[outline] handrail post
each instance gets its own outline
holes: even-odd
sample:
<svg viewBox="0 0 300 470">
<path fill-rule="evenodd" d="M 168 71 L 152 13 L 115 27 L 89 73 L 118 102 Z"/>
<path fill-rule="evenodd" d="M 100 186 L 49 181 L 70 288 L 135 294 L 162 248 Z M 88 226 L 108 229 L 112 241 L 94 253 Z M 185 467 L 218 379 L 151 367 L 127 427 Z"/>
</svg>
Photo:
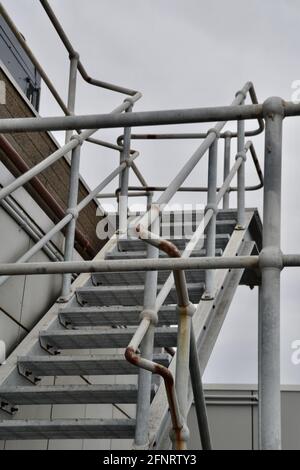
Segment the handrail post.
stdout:
<svg viewBox="0 0 300 470">
<path fill-rule="evenodd" d="M 238 170 L 237 179 L 238 192 L 237 193 L 237 224 L 236 229 L 244 229 L 245 223 L 245 161 L 243 161 Z M 237 154 L 244 152 L 245 140 L 245 124 L 244 120 L 238 120 L 237 125 Z M 241 103 L 241 106 L 243 106 L 246 97 L 244 92 L 239 91 L 236 95 L 244 93 L 244 98 Z"/>
<path fill-rule="evenodd" d="M 120 234 L 127 234 L 128 205 L 128 195 L 129 173 L 129 167 L 130 166 L 126 165 L 119 178 L 119 184 L 120 190 L 118 202 L 118 208 L 119 224 L 118 228 Z M 124 131 L 123 149 L 120 153 L 120 164 L 124 162 L 128 161 L 130 154 L 131 128 L 127 127 Z M 133 105 L 132 105 L 127 108 L 126 112 L 131 112 Z"/>
<path fill-rule="evenodd" d="M 194 330 L 193 323 L 191 327 L 190 350 L 190 373 L 191 381 L 193 392 L 194 400 L 194 404 L 197 417 L 199 433 L 202 447 L 203 450 L 212 450 L 212 443 L 211 441 L 209 424 L 207 412 L 205 397 L 202 381 L 200 364 Z"/>
<path fill-rule="evenodd" d="M 227 130 L 224 140 L 224 164 L 223 181 L 225 181 L 230 171 L 230 162 L 231 142 L 231 132 Z M 230 192 L 228 189 L 225 194 L 223 198 L 223 209 L 229 209 L 230 197 Z"/>
<path fill-rule="evenodd" d="M 72 261 L 73 259 L 74 246 L 75 238 L 76 222 L 78 215 L 78 210 L 76 209 L 78 200 L 79 178 L 80 158 L 81 146 L 82 142 L 80 140 L 79 136 L 74 136 L 70 138 L 76 138 L 79 140 L 79 144 L 72 150 L 70 180 L 69 193 L 67 214 L 71 214 L 72 218 L 67 226 L 65 238 L 64 259 L 66 261 Z M 71 283 L 72 275 L 69 273 L 63 275 L 62 291 L 61 295 L 62 299 L 66 299 L 70 292 Z"/>
<path fill-rule="evenodd" d="M 148 427 L 151 395 L 152 373 L 146 369 L 140 368 L 138 378 L 138 393 L 136 417 L 136 423 L 134 447 L 140 449 L 147 449 L 149 445 Z M 153 357 L 154 339 L 155 328 L 158 318 L 155 309 L 155 304 L 157 292 L 157 287 L 158 271 L 146 271 L 143 310 L 141 316 L 141 320 L 146 317 L 150 318 L 151 322 L 140 346 L 141 356 L 145 359 L 152 361 Z M 153 245 L 147 244 L 147 258 L 158 259 L 159 255 L 159 249 Z M 152 225 L 152 233 L 159 235 L 160 225 L 160 221 L 157 217 Z"/>
<path fill-rule="evenodd" d="M 70 115 L 74 115 L 75 109 L 76 93 L 77 77 L 78 63 L 79 59 L 79 55 L 77 53 L 70 57 L 69 82 L 68 85 L 68 100 L 67 105 Z M 71 130 L 67 130 L 65 134 L 65 143 L 68 143 L 72 135 L 73 131 Z"/>
<path fill-rule="evenodd" d="M 281 405 L 280 382 L 280 277 L 282 266 L 282 254 L 280 248 L 281 214 L 281 171 L 282 149 L 282 125 L 284 114 L 284 107 L 281 99 L 274 97 L 264 101 L 263 110 L 266 124 L 265 139 L 264 203 L 263 212 L 263 248 L 260 255 L 261 283 L 259 305 L 259 323 L 260 327 L 259 360 L 260 388 L 259 392 L 260 406 L 260 425 L 261 448 L 265 450 L 279 450 L 281 446 Z"/>
<path fill-rule="evenodd" d="M 205 211 L 212 210 L 214 212 L 206 228 L 206 256 L 215 256 L 216 238 L 216 221 L 217 207 L 216 203 L 217 193 L 217 171 L 218 133 L 214 128 L 207 132 L 213 132 L 216 134 L 216 138 L 211 145 L 209 149 L 208 176 L 208 186 L 207 203 Z M 214 280 L 215 274 L 214 270 L 205 270 L 205 291 L 203 298 L 208 300 L 214 298 Z"/>
</svg>

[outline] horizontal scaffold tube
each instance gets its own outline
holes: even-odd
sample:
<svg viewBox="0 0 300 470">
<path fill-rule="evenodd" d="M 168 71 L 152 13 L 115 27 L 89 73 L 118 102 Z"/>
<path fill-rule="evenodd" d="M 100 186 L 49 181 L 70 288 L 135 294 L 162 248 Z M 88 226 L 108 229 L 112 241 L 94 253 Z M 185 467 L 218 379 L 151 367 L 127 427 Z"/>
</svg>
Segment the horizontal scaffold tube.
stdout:
<svg viewBox="0 0 300 470">
<path fill-rule="evenodd" d="M 122 260 L 87 261 L 61 262 L 48 262 L 44 263 L 40 262 L 24 263 L 0 263 L 0 275 L 47 274 L 72 273 L 113 272 L 138 271 L 149 271 L 156 270 L 163 271 L 187 269 L 189 270 L 206 269 L 239 269 L 243 268 L 254 269 L 259 269 L 259 255 L 253 255 L 251 256 L 219 257 L 201 257 L 170 259 L 144 259 Z M 300 267 L 300 254 L 284 254 L 282 257 L 282 267 Z"/>
<path fill-rule="evenodd" d="M 135 112 L 120 115 L 104 114 L 84 115 L 57 117 L 29 118 L 20 118 L 2 119 L 0 122 L 0 133 L 70 130 L 109 128 L 131 127 L 160 125 L 197 123 L 208 122 L 241 120 L 252 119 L 256 119 L 263 116 L 263 104 L 257 105 L 240 105 L 186 109 L 162 110 L 157 111 Z"/>
<path fill-rule="evenodd" d="M 39 274 L 79 273 L 102 272 L 147 271 L 155 270 L 198 269 L 253 268 L 258 268 L 259 256 L 237 256 L 235 257 L 202 257 L 169 259 L 144 259 L 122 260 L 87 261 L 61 262 L 49 262 L 43 263 L 39 262 L 27 263 L 0 263 L 0 275 Z"/>
<path fill-rule="evenodd" d="M 263 104 L 241 106 L 237 105 L 231 106 L 210 107 L 190 109 L 181 109 L 138 112 L 117 115 L 107 114 L 84 115 L 57 117 L 31 118 L 20 118 L 2 119 L 0 122 L 0 133 L 21 132 L 31 132 L 69 130 L 104 128 L 136 127 L 147 126 L 197 123 L 223 121 L 250 120 L 263 117 Z M 284 105 L 285 116 L 296 116 L 300 115 L 300 104 L 296 104 L 283 101 Z"/>
</svg>

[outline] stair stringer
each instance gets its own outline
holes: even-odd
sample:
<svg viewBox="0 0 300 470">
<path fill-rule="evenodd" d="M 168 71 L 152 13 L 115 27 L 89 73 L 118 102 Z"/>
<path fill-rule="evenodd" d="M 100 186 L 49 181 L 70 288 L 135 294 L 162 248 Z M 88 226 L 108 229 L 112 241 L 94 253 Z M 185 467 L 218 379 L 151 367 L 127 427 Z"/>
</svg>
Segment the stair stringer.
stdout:
<svg viewBox="0 0 300 470">
<path fill-rule="evenodd" d="M 216 288 L 214 300 L 200 300 L 196 311 L 193 317 L 193 323 L 199 354 L 202 373 L 203 374 L 223 323 L 229 310 L 230 305 L 243 274 L 244 269 L 235 269 L 233 270 L 225 269 L 216 271 Z M 159 450 L 170 449 L 171 445 L 169 435 L 171 423 L 164 383 L 162 383 L 159 388 L 152 402 L 150 412 L 149 426 L 150 448 Z M 249 226 L 252 220 L 255 215 L 255 211 L 246 210 L 246 216 L 245 227 L 243 230 L 239 229 L 235 229 L 225 249 L 223 256 L 250 255 L 253 251 L 255 244 L 249 230 Z M 176 372 L 176 353 L 170 364 L 169 368 L 174 377 Z M 189 391 L 188 410 L 191 407 L 193 400 L 191 385 L 189 382 Z"/>
</svg>

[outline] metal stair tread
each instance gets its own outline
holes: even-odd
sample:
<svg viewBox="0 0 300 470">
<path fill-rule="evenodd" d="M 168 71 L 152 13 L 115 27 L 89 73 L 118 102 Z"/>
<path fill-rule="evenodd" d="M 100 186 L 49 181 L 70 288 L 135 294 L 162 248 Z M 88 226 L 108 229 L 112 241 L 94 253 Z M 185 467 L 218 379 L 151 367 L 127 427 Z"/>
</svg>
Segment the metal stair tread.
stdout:
<svg viewBox="0 0 300 470">
<path fill-rule="evenodd" d="M 87 286 L 76 289 L 76 296 L 77 300 L 80 305 L 100 306 L 109 305 L 140 305 L 143 303 L 144 291 L 144 285 L 140 284 L 140 285 L 129 286 L 125 285 L 121 285 L 113 286 L 109 285 L 101 286 Z M 193 303 L 199 301 L 204 290 L 204 283 L 199 282 L 195 283 L 189 283 L 188 287 L 190 295 L 190 299 Z M 176 303 L 177 299 L 176 290 L 174 286 L 173 286 L 165 302 L 168 303 Z M 158 292 L 162 287 L 162 285 L 158 285 Z"/>
<path fill-rule="evenodd" d="M 12 420 L 0 422 L 0 440 L 25 439 L 90 439 L 101 438 L 127 439 L 134 437 L 135 424 L 135 420 L 131 419 L 76 419 L 64 420 L 58 419 L 53 421 L 41 420 Z"/>
<path fill-rule="evenodd" d="M 14 405 L 69 404 L 105 404 L 117 403 L 121 404 L 136 403 L 137 395 L 137 385 L 131 384 L 112 384 L 86 385 L 35 385 L 0 387 L 0 393 L 1 401 L 6 401 Z M 155 386 L 152 385 L 151 392 L 152 398 L 155 392 Z"/>
<path fill-rule="evenodd" d="M 146 246 L 146 242 L 138 239 L 131 239 L 125 238 L 127 239 L 120 239 L 118 243 L 119 249 L 122 250 L 131 251 L 140 250 L 141 246 Z M 182 237 L 178 238 L 171 237 L 161 237 L 169 240 L 177 246 L 180 250 L 184 250 L 186 246 L 190 240 Z M 230 237 L 230 234 L 226 233 L 224 234 L 216 234 L 216 248 L 224 248 Z M 206 243 L 206 235 L 204 234 L 202 238 L 198 242 L 195 248 L 197 248 L 197 245 L 201 247 L 201 243 Z"/>
<path fill-rule="evenodd" d="M 75 306 L 67 306 L 59 311 L 59 318 L 62 323 L 67 326 L 82 327 L 116 325 L 138 325 L 140 321 L 140 314 L 142 310 L 142 306 L 115 306 L 93 307 L 85 306 L 81 307 Z M 158 325 L 164 325 L 175 324 L 177 321 L 177 316 L 175 308 L 175 305 L 170 304 L 168 305 L 163 305 L 158 314 Z"/>
<path fill-rule="evenodd" d="M 146 252 L 145 250 L 135 251 L 129 252 L 131 251 L 122 251 L 114 250 L 107 253 L 105 259 L 142 259 L 146 258 Z M 200 250 L 196 250 L 191 253 L 191 257 L 202 257 L 206 256 L 206 252 L 205 248 L 204 248 Z M 223 252 L 223 248 L 216 248 L 215 255 L 218 256 L 222 256 Z M 159 256 L 161 258 L 165 258 L 169 256 L 165 253 L 160 251 Z"/>
<path fill-rule="evenodd" d="M 74 349 L 119 348 L 126 347 L 129 343 L 137 328 L 130 327 L 125 329 L 117 328 L 107 328 L 103 330 L 58 330 L 44 331 L 40 333 L 40 339 L 43 344 L 51 346 L 58 349 Z M 155 347 L 172 347 L 176 346 L 177 340 L 177 327 L 158 327 L 155 331 Z"/>
<path fill-rule="evenodd" d="M 24 374 L 26 371 L 37 377 L 42 376 L 69 376 L 92 375 L 133 375 L 138 374 L 139 369 L 128 362 L 122 354 L 99 354 L 97 355 L 73 355 L 69 356 L 65 355 L 41 356 L 36 355 L 23 357 L 18 357 L 18 367 L 20 372 Z M 154 355 L 154 361 L 164 365 L 168 367 L 169 361 L 169 355 L 160 353 Z"/>
<path fill-rule="evenodd" d="M 113 285 L 118 286 L 125 285 L 129 286 L 134 285 L 144 285 L 145 279 L 145 271 L 128 271 L 126 272 L 100 273 L 93 273 L 91 277 L 92 281 L 95 286 L 109 285 Z M 185 270 L 185 274 L 187 283 L 205 282 L 205 274 L 204 270 Z M 165 282 L 171 271 L 158 271 L 158 283 L 162 284 Z"/>
</svg>

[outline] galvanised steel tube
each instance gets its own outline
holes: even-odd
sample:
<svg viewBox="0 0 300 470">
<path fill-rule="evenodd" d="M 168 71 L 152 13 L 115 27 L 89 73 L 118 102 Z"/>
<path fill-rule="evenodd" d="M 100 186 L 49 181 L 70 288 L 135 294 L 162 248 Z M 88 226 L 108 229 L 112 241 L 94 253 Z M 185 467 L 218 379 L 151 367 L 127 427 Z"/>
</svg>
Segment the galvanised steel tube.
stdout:
<svg viewBox="0 0 300 470">
<path fill-rule="evenodd" d="M 167 204 L 173 196 L 177 191 L 177 189 L 181 186 L 199 161 L 203 156 L 208 149 L 213 143 L 217 138 L 220 132 L 225 125 L 225 122 L 218 122 L 211 131 L 209 131 L 206 138 L 194 153 L 178 174 L 169 185 L 168 187 L 160 197 L 157 202 L 159 204 Z M 250 84 L 248 82 L 243 88 L 243 89 L 236 94 L 236 97 L 232 103 L 232 107 L 235 107 L 236 105 L 241 103 L 249 88 Z"/>
<path fill-rule="evenodd" d="M 71 165 L 70 180 L 69 187 L 68 208 L 66 212 L 71 214 L 72 218 L 67 226 L 65 239 L 64 258 L 65 261 L 72 261 L 73 259 L 75 238 L 76 222 L 78 214 L 76 208 L 78 201 L 79 177 L 81 145 L 72 150 Z M 70 292 L 71 286 L 72 278 L 70 273 L 63 275 L 61 298 L 67 298 Z"/>
<path fill-rule="evenodd" d="M 245 140 L 245 124 L 244 120 L 238 120 L 237 127 L 237 149 L 238 155 L 243 155 L 244 158 L 238 170 L 237 177 L 237 185 L 238 189 L 237 200 L 237 227 L 243 230 L 245 222 L 245 163 L 246 155 L 242 152 L 244 152 Z M 244 99 L 240 105 L 243 106 L 244 104 Z"/>
<path fill-rule="evenodd" d="M 217 269 L 239 269 L 244 268 L 257 269 L 259 265 L 259 256 L 253 255 L 252 256 L 220 257 L 206 258 L 200 257 L 173 259 L 163 259 L 154 260 L 150 259 L 122 260 L 89 261 L 57 262 L 5 263 L 0 263 L 0 275 L 19 275 L 28 274 L 32 275 L 49 274 L 75 273 L 112 272 L 164 270 L 168 271 L 182 269 L 182 270 Z M 70 215 L 68 215 L 68 221 L 65 222 L 65 226 L 70 219 Z M 300 266 L 300 262 L 297 266 Z"/>
<path fill-rule="evenodd" d="M 19 263 L 24 263 L 28 260 L 41 249 L 42 249 L 47 242 L 57 233 L 63 229 L 71 220 L 75 216 L 103 189 L 124 169 L 126 163 L 124 162 L 109 175 L 87 196 L 70 212 L 57 224 L 46 234 L 41 238 L 37 244 L 36 244 L 14 263 L 17 267 Z M 8 280 L 9 275 L 0 279 L 0 286 L 4 284 Z M 138 156 L 137 152 L 129 158 L 129 162 Z M 67 273 L 70 271 L 63 271 Z"/>
<path fill-rule="evenodd" d="M 264 180 L 263 176 L 253 143 L 248 140 L 244 150 L 246 151 L 250 150 L 251 155 L 259 180 L 259 184 L 251 186 L 245 186 L 245 191 L 252 191 L 260 189 L 263 187 Z M 142 187 L 136 186 L 129 186 L 129 190 L 140 191 L 150 191 L 163 192 L 168 188 L 164 186 L 149 186 L 144 183 Z M 200 187 L 182 187 L 178 188 L 178 192 L 207 192 L 209 188 L 205 187 Z M 224 181 L 229 173 L 230 167 L 230 160 L 228 163 L 228 169 L 226 166 L 226 171 L 224 177 Z M 229 192 L 235 192 L 239 189 L 236 187 L 230 187 L 226 190 Z M 231 132 L 227 131 L 228 139 Z M 225 194 L 223 199 L 225 198 L 227 194 Z M 218 187 L 218 192 L 221 188 Z"/>
<path fill-rule="evenodd" d="M 190 139 L 202 139 L 207 137 L 207 133 L 162 133 L 132 134 L 132 140 L 155 140 Z M 264 122 L 262 118 L 258 118 L 259 128 L 245 132 L 245 136 L 248 137 L 258 135 L 263 132 L 264 128 Z M 251 100 L 253 104 L 258 104 L 258 102 L 254 86 L 252 82 L 248 82 L 249 92 Z M 219 138 L 225 138 L 230 134 L 232 138 L 237 137 L 238 133 L 237 132 L 225 131 L 226 132 L 220 133 Z M 119 136 L 118 140 L 122 141 L 123 136 Z"/>
<path fill-rule="evenodd" d="M 132 165 L 132 169 L 138 179 L 143 186 L 147 186 L 147 183 L 143 176 L 138 168 L 134 162 Z"/>
<path fill-rule="evenodd" d="M 171 182 L 165 191 L 161 195 L 157 201 L 158 206 L 162 206 L 168 203 L 184 182 L 200 160 L 215 140 L 220 133 L 226 122 L 218 122 L 211 130 L 205 139 Z M 249 88 L 252 84 L 248 81 L 241 90 L 238 91 L 230 109 L 234 108 L 243 101 Z M 148 227 L 153 219 L 152 216 L 156 217 L 160 214 L 156 212 L 154 214 L 150 214 L 150 219 L 148 212 L 140 219 L 139 223 L 144 226 L 148 221 Z M 245 105 L 238 108 L 244 109 Z M 163 113 L 165 112 L 157 112 L 157 114 Z M 130 115 L 136 114 L 134 112 Z M 134 225 L 135 221 L 131 224 Z"/>
<path fill-rule="evenodd" d="M 262 388 L 262 372 L 261 368 L 262 362 L 261 354 L 262 350 L 261 346 L 262 342 L 262 318 L 261 311 L 262 313 L 261 304 L 261 297 L 262 299 L 261 290 L 261 284 L 258 287 L 258 352 L 257 356 L 258 366 L 258 395 L 259 395 Z M 262 426 L 262 418 L 261 401 L 259 398 L 258 403 L 258 449 L 261 450 L 262 448 L 262 438 L 261 434 Z"/>
<path fill-rule="evenodd" d="M 229 173 L 230 169 L 230 161 L 231 141 L 231 132 L 228 131 L 224 141 L 224 166 L 223 177 L 223 181 L 225 181 Z M 229 204 L 230 196 L 229 191 L 227 191 L 223 198 L 223 209 L 229 209 Z"/>
<path fill-rule="evenodd" d="M 76 93 L 77 73 L 78 59 L 79 59 L 78 55 L 74 55 L 73 57 L 70 57 L 69 83 L 68 90 L 68 109 L 70 114 L 73 115 L 75 111 Z M 73 131 L 71 130 L 67 130 L 69 131 L 66 131 L 65 139 L 65 143 L 68 143 L 71 137 Z"/>
<path fill-rule="evenodd" d="M 261 428 L 260 433 L 262 450 L 279 450 L 281 446 L 281 408 L 280 385 L 280 277 L 282 266 L 282 255 L 280 249 L 281 211 L 281 176 L 282 144 L 282 123 L 284 115 L 284 104 L 280 98 L 272 97 L 265 101 L 263 105 L 266 126 L 265 133 L 265 153 L 263 227 L 263 248 L 260 256 L 261 280 L 259 311 L 261 329 L 260 333 L 259 356 L 260 360 L 259 369 L 261 375 L 259 397 L 261 404 L 260 410 L 261 414 L 260 418 Z"/>
<path fill-rule="evenodd" d="M 173 428 L 170 434 L 174 449 L 186 449 L 186 443 L 189 435 L 189 431 L 187 425 L 189 364 L 190 356 L 190 343 L 192 316 L 196 310 L 194 305 L 190 303 L 184 270 L 174 270 L 173 274 L 176 288 L 177 300 L 178 324 L 177 343 L 176 368 L 175 381 L 175 388 L 181 419 L 182 426 L 178 429 Z M 167 240 L 161 238 L 158 233 L 150 232 L 140 224 L 136 229 L 141 239 L 147 243 L 163 251 L 171 258 L 181 258 L 181 253 L 174 244 Z M 153 302 L 154 312 L 158 311 L 156 300 L 156 289 L 154 295 L 151 299 Z"/>
<path fill-rule="evenodd" d="M 129 174 L 129 166 L 126 165 L 119 177 L 119 182 L 120 192 L 118 200 L 119 226 L 119 234 L 127 234 L 128 204 L 128 196 Z M 124 133 L 124 139 L 123 148 L 120 154 L 120 164 L 127 161 L 130 155 L 131 135 L 131 128 L 125 128 Z M 125 111 L 128 112 L 132 112 L 132 105 Z"/>
<path fill-rule="evenodd" d="M 222 122 L 221 129 L 227 121 L 235 121 L 239 119 L 252 120 L 262 115 L 262 105 L 245 105 L 241 107 L 234 102 L 231 106 L 213 107 L 189 109 L 183 109 L 137 112 L 126 114 L 115 115 L 109 114 L 99 114 L 56 117 L 30 118 L 20 118 L 2 119 L 0 123 L 0 133 L 23 132 L 32 132 L 68 130 L 135 127 L 148 126 L 195 123 L 208 122 L 214 122 L 218 121 Z"/>
<path fill-rule="evenodd" d="M 119 175 L 126 165 L 130 165 L 133 160 L 138 157 L 139 153 L 135 152 L 134 154 L 129 157 L 127 162 L 124 162 L 121 164 L 106 177 L 97 187 L 93 190 L 77 205 L 76 210 L 79 212 L 94 198 L 96 197 L 98 193 L 104 189 L 117 175 Z"/>
<path fill-rule="evenodd" d="M 157 312 L 155 310 L 155 305 L 157 290 L 158 271 L 146 271 L 143 310 L 140 319 L 149 318 L 150 322 L 147 331 L 142 340 L 140 347 L 140 351 L 141 357 L 150 361 L 153 361 L 154 339 L 155 327 L 158 320 Z M 149 448 L 149 442 L 148 427 L 150 408 L 151 393 L 152 373 L 148 370 L 140 368 L 138 379 L 138 394 L 136 416 L 135 443 L 135 448 Z M 147 244 L 147 259 L 159 259 L 159 250 L 154 245 Z M 159 235 L 160 225 L 158 217 L 152 225 L 152 233 Z"/>
<path fill-rule="evenodd" d="M 86 130 L 84 131 L 62 147 L 57 150 L 48 157 L 38 164 L 17 178 L 11 183 L 2 189 L 0 191 L 0 200 L 2 199 L 20 187 L 25 185 L 31 179 L 43 171 L 72 150 L 82 142 L 95 133 L 99 129 L 94 129 L 92 130 Z M 112 113 L 120 113 L 127 109 L 132 103 L 128 101 L 124 101 L 124 102 L 112 111 Z"/>
<path fill-rule="evenodd" d="M 204 391 L 202 381 L 200 365 L 195 336 L 193 324 L 191 328 L 190 351 L 190 373 L 194 399 L 194 403 L 197 417 L 198 426 L 200 438 L 203 450 L 212 450 L 212 445 L 210 436 L 210 432 Z"/>
<path fill-rule="evenodd" d="M 40 2 L 48 16 L 64 45 L 71 57 L 77 54 L 72 45 L 54 12 L 50 6 L 47 0 L 40 0 Z M 131 89 L 112 84 L 91 78 L 87 73 L 82 63 L 79 61 L 78 65 L 78 69 L 81 74 L 82 78 L 89 83 L 93 85 L 97 86 L 121 93 L 133 95 L 137 92 Z"/>
<path fill-rule="evenodd" d="M 206 256 L 214 256 L 216 243 L 216 215 L 218 210 L 216 205 L 217 185 L 217 174 L 218 152 L 218 140 L 216 139 L 211 146 L 209 150 L 208 175 L 208 184 L 207 203 L 205 211 L 212 209 L 213 213 L 205 230 L 206 234 Z M 203 296 L 204 299 L 212 299 L 214 296 L 214 270 L 206 270 L 205 275 L 205 292 Z"/>
<path fill-rule="evenodd" d="M 198 249 L 202 248 L 204 244 L 203 234 L 214 213 L 213 209 L 208 209 L 205 214 L 204 217 L 181 255 L 182 257 L 187 258 L 190 256 L 196 245 L 197 245 Z M 219 191 L 218 190 L 216 201 L 216 206 L 217 208 L 227 190 L 238 169 L 242 162 L 242 157 L 238 157 L 229 174 Z M 173 277 L 174 276 L 170 275 L 165 282 L 165 283 L 159 292 L 156 302 L 156 308 L 160 309 L 174 283 Z M 152 221 L 159 209 L 157 209 L 156 212 L 152 211 L 148 211 L 148 216 Z M 251 145 L 251 141 L 248 141 L 245 146 L 245 151 L 246 153 Z M 202 236 L 201 245 L 199 242 Z"/>
</svg>

